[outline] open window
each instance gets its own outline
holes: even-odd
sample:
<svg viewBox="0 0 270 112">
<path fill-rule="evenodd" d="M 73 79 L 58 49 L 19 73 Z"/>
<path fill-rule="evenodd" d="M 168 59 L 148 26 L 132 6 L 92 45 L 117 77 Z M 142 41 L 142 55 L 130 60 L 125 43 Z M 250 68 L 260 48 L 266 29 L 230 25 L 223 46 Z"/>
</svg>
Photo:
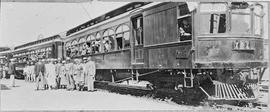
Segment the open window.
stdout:
<svg viewBox="0 0 270 112">
<path fill-rule="evenodd" d="M 93 41 L 92 45 L 93 49 L 93 53 L 99 53 L 103 52 L 102 46 L 101 37 L 100 33 L 97 33 L 96 36 L 95 41 Z"/>
<path fill-rule="evenodd" d="M 199 27 L 201 35 L 202 34 L 213 34 L 226 33 L 226 18 L 227 4 L 223 3 L 218 3 L 218 2 L 216 3 L 201 3 L 200 6 L 200 18 L 199 16 L 200 23 Z"/>
<path fill-rule="evenodd" d="M 80 37 L 78 48 L 79 46 L 79 55 L 85 55 L 86 53 L 85 45 L 86 41 L 86 40 L 83 36 L 81 39 Z"/>
<path fill-rule="evenodd" d="M 135 40 L 135 46 L 139 45 L 143 45 L 143 18 L 141 14 L 140 16 L 133 18 L 132 21 L 133 28 Z"/>
<path fill-rule="evenodd" d="M 130 48 L 130 30 L 128 26 L 126 25 L 119 25 L 121 26 L 117 27 L 116 32 L 116 38 L 115 36 L 117 45 L 117 50 L 125 49 Z"/>
<path fill-rule="evenodd" d="M 105 32 L 104 30 L 103 37 L 104 51 L 107 52 L 114 50 L 114 44 L 115 46 L 114 42 L 114 38 L 113 40 L 114 36 L 114 31 L 110 29 L 107 29 Z"/>
<path fill-rule="evenodd" d="M 73 57 L 77 56 L 78 49 L 77 46 L 78 43 L 76 39 L 74 40 L 73 41 L 71 47 L 71 55 L 69 56 Z"/>
<path fill-rule="evenodd" d="M 66 42 L 65 49 L 66 47 L 66 56 L 69 57 L 70 57 L 71 53 L 71 49 L 70 45 L 71 47 L 71 42 Z M 30 53 L 33 54 L 33 52 Z M 47 50 L 49 53 L 48 49 Z"/>
<path fill-rule="evenodd" d="M 187 4 L 182 5 L 178 6 L 177 12 L 178 26 L 178 36 L 180 39 L 180 41 L 191 40 L 192 38 L 192 22 L 191 13 L 188 8 Z"/>
</svg>

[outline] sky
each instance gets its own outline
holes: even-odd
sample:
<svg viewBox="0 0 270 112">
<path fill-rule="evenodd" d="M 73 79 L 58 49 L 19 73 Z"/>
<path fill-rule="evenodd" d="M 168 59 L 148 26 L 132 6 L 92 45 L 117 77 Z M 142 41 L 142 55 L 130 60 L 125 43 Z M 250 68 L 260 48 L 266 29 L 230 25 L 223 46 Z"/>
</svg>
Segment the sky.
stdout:
<svg viewBox="0 0 270 112">
<path fill-rule="evenodd" d="M 27 2 L 25 3 L 11 2 L 7 2 L 1 3 L 1 7 L 0 30 L 0 46 L 5 46 L 12 47 L 36 40 L 39 38 L 45 38 L 68 30 L 98 16 L 117 8 L 129 2 L 103 2 L 93 1 L 95 2 L 77 3 L 31 3 Z"/>
<path fill-rule="evenodd" d="M 21 3 L 7 2 L 1 3 L 0 32 L 0 45 L 1 47 L 5 46 L 12 47 L 20 45 L 29 42 L 34 41 L 41 37 L 45 38 L 68 30 L 85 22 L 89 20 L 121 6 L 129 2 L 110 2 L 92 1 L 94 2 L 80 3 L 29 3 L 31 2 Z M 264 24 L 265 29 L 264 34 L 266 39 L 268 36 L 268 24 Z M 267 23 L 267 12 L 263 23 Z M 267 11 L 266 3 L 264 4 L 266 11 Z"/>
</svg>

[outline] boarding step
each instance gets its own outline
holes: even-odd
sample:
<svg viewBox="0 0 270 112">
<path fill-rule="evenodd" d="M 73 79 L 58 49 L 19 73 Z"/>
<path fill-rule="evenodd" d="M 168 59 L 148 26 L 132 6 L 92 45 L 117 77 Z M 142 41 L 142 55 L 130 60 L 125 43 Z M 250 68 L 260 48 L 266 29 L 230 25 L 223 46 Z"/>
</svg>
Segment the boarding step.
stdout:
<svg viewBox="0 0 270 112">
<path fill-rule="evenodd" d="M 215 87 L 214 94 L 209 95 L 202 87 L 203 92 L 207 94 L 209 100 L 254 100 L 256 99 L 253 92 L 251 88 L 257 86 L 255 85 L 247 85 L 243 87 L 240 87 L 234 84 L 229 84 L 217 81 L 213 81 L 213 83 Z"/>
</svg>

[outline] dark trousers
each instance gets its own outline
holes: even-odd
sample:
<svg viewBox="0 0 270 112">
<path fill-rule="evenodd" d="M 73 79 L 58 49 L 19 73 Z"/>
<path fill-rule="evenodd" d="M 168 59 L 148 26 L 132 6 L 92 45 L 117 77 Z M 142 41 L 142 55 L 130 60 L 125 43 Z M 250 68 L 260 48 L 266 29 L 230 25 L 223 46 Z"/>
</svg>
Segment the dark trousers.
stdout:
<svg viewBox="0 0 270 112">
<path fill-rule="evenodd" d="M 56 80 L 56 86 L 59 90 L 60 87 L 60 83 L 61 79 L 58 75 L 57 77 Z"/>
</svg>

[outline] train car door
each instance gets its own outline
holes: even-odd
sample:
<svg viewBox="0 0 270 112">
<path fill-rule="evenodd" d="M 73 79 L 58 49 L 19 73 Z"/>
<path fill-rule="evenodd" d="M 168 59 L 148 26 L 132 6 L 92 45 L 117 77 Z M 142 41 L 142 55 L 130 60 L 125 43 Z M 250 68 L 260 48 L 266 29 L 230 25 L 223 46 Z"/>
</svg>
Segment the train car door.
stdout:
<svg viewBox="0 0 270 112">
<path fill-rule="evenodd" d="M 143 43 L 144 39 L 143 34 L 143 18 L 142 14 L 141 14 L 131 17 L 132 34 L 133 40 L 132 38 L 133 43 L 131 51 L 132 51 L 131 54 L 132 65 L 142 65 L 144 64 L 144 60 Z"/>
</svg>

